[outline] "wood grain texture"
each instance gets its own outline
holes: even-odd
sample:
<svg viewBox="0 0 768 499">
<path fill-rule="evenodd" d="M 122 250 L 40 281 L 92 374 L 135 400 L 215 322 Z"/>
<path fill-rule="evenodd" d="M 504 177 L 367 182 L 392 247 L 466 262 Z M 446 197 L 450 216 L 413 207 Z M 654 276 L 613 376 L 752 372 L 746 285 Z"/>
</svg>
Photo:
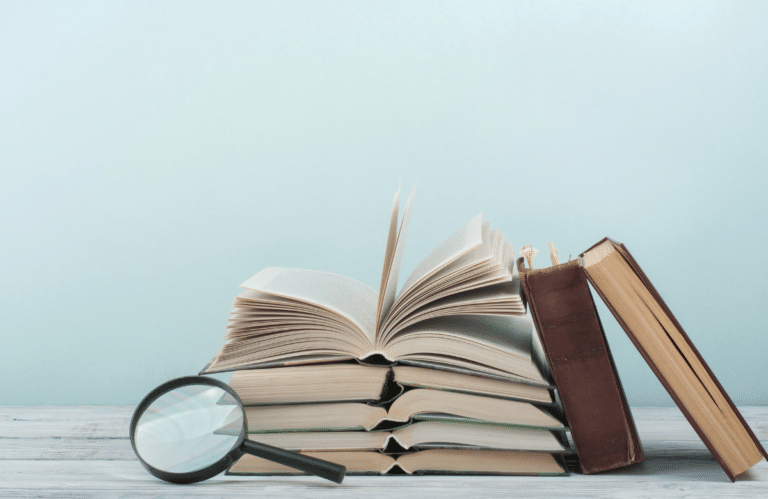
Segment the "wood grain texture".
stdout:
<svg viewBox="0 0 768 499">
<path fill-rule="evenodd" d="M 632 410 L 646 456 L 643 463 L 610 472 L 589 476 L 573 474 L 569 477 L 475 477 L 417 476 L 349 477 L 339 486 L 315 477 L 233 477 L 222 475 L 206 482 L 189 486 L 167 484 L 154 478 L 143 469 L 133 454 L 127 434 L 133 407 L 0 407 L 0 497 L 38 498 L 93 497 L 196 498 L 233 497 L 240 494 L 276 498 L 336 497 L 340 498 L 417 497 L 443 499 L 473 497 L 501 498 L 518 497 L 637 497 L 660 498 L 689 497 L 768 497 L 768 464 L 764 461 L 731 483 L 677 408 L 636 408 Z M 762 443 L 768 442 L 768 407 L 742 407 L 742 413 Z"/>
</svg>

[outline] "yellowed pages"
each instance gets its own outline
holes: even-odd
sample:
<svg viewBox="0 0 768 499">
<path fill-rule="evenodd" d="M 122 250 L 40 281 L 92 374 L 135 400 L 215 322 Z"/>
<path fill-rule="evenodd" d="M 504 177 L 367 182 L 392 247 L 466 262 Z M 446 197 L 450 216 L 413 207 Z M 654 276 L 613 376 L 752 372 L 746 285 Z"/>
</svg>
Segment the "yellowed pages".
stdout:
<svg viewBox="0 0 768 499">
<path fill-rule="evenodd" d="M 437 389 L 462 391 L 501 397 L 516 398 L 552 404 L 553 400 L 548 388 L 527 383 L 511 381 L 507 379 L 472 375 L 456 372 L 404 365 L 397 365 L 392 368 L 395 382 L 403 385 Z"/>
<path fill-rule="evenodd" d="M 506 451 L 471 449 L 431 449 L 403 455 L 398 458 L 397 463 L 406 473 L 412 474 L 420 471 L 477 473 L 484 474 L 519 474 L 523 475 L 554 474 L 562 474 L 566 472 L 552 455 L 547 453 Z"/>
<path fill-rule="evenodd" d="M 430 275 L 438 271 L 472 250 L 482 245 L 483 241 L 483 232 L 482 212 L 473 218 L 439 245 L 426 257 L 419 263 L 403 285 L 403 294 L 407 293 L 409 289 L 425 279 Z"/>
<path fill-rule="evenodd" d="M 369 339 L 372 346 L 375 342 L 375 316 L 377 305 L 377 294 L 372 288 L 352 278 L 330 273 L 308 270 L 273 267 L 267 267 L 240 285 L 242 288 L 271 294 L 318 305 L 336 313 L 350 321 Z"/>
<path fill-rule="evenodd" d="M 614 249 L 613 243 L 607 241 L 584 254 L 583 260 L 584 267 L 600 288 L 610 299 L 611 305 L 633 333 L 635 340 L 641 345 L 671 389 L 678 397 L 724 461 L 728 462 L 734 474 L 741 473 L 761 460 L 762 456 L 736 415 L 688 343 L 646 286 L 620 253 Z"/>
<path fill-rule="evenodd" d="M 524 428 L 465 423 L 423 421 L 392 431 L 392 436 L 403 448 L 420 447 L 430 445 L 446 447 L 460 445 L 509 450 L 532 450 L 544 452 L 562 452 L 566 450 L 558 439 L 548 430 L 533 428 Z"/>
</svg>

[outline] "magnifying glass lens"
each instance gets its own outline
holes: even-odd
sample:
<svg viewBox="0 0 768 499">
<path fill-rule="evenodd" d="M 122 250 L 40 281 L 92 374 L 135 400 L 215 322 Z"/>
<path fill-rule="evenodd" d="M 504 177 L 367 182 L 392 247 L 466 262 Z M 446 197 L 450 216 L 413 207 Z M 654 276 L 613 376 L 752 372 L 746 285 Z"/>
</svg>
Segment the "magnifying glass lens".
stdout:
<svg viewBox="0 0 768 499">
<path fill-rule="evenodd" d="M 211 466 L 233 449 L 238 442 L 245 418 L 242 407 L 224 390 L 218 386 L 196 385 L 186 385 L 165 393 L 155 400 L 141 415 L 135 427 L 134 437 L 137 454 L 148 464 L 157 469 L 172 473 L 189 473 Z"/>
<path fill-rule="evenodd" d="M 339 483 L 343 480 L 346 469 L 340 465 L 249 440 L 244 408 L 237 394 L 227 384 L 214 379 L 197 376 L 190 376 L 169 381 L 161 385 L 147 395 L 137 407 L 131 420 L 130 435 L 132 446 L 143 465 L 154 476 L 173 483 L 193 483 L 208 479 L 224 471 L 246 453 L 273 461 Z"/>
</svg>

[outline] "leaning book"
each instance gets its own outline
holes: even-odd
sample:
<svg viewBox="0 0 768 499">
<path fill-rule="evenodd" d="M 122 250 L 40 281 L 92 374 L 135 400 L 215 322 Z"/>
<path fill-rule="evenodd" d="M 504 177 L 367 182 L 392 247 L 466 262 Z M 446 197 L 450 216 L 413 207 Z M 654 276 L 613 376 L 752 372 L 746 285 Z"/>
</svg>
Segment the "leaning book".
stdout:
<svg viewBox="0 0 768 499">
<path fill-rule="evenodd" d="M 623 244 L 605 238 L 580 255 L 580 261 L 587 278 L 709 450 L 731 480 L 752 467 L 768 455 L 765 450 L 691 340 L 638 263 Z"/>
</svg>

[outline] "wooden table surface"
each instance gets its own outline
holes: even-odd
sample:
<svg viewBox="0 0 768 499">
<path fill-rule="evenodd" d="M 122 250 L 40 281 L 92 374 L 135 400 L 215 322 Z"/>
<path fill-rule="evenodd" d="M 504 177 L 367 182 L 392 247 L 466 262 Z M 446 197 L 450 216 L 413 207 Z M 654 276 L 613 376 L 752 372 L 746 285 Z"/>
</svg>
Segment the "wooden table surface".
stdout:
<svg viewBox="0 0 768 499">
<path fill-rule="evenodd" d="M 0 498 L 142 497 L 147 498 L 209 498 L 262 497 L 287 498 L 326 497 L 360 499 L 421 497 L 442 499 L 471 497 L 496 498 L 523 497 L 650 497 L 743 497 L 768 498 L 768 463 L 764 460 L 731 484 L 677 408 L 634 408 L 633 412 L 646 456 L 645 462 L 621 470 L 595 475 L 572 474 L 568 477 L 350 476 L 340 486 L 315 477 L 233 477 L 222 475 L 208 481 L 184 486 L 165 483 L 149 475 L 135 458 L 128 437 L 128 428 L 133 406 L 67 406 L 31 407 L 0 407 Z M 742 413 L 764 446 L 768 445 L 768 407 L 742 407 Z"/>
</svg>

